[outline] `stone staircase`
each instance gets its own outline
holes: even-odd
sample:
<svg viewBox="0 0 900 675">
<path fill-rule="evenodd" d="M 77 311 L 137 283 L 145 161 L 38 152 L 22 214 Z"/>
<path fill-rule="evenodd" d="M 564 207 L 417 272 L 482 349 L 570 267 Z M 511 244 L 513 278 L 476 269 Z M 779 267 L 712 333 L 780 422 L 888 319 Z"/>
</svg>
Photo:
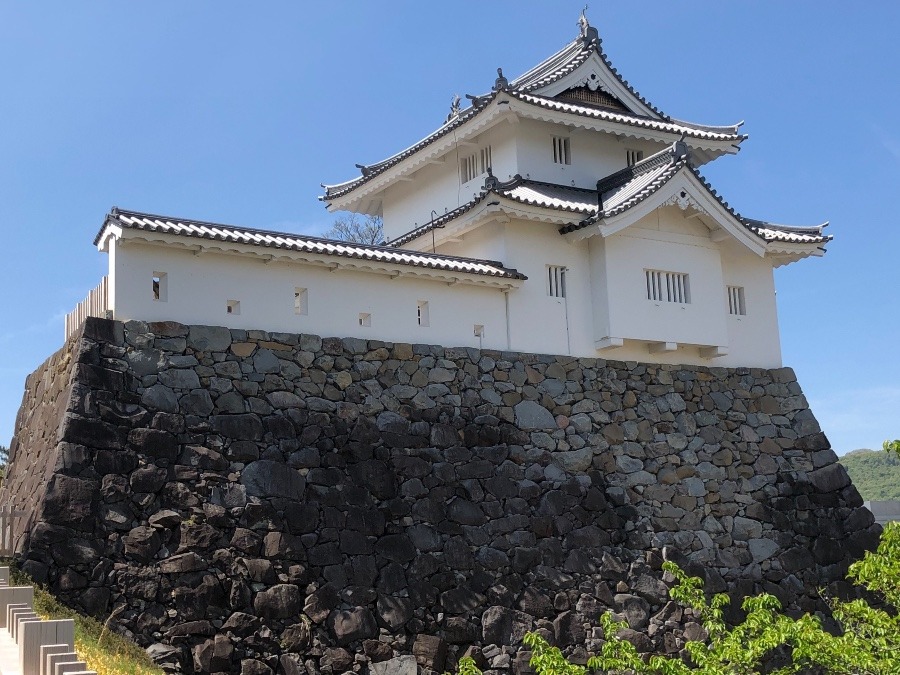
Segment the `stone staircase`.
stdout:
<svg viewBox="0 0 900 675">
<path fill-rule="evenodd" d="M 9 586 L 9 567 L 0 567 L 0 675 L 96 675 L 95 671 L 88 670 L 85 663 L 79 660 L 74 650 L 74 623 L 72 619 L 58 620 L 43 620 L 34 611 L 34 589 L 30 586 Z"/>
</svg>

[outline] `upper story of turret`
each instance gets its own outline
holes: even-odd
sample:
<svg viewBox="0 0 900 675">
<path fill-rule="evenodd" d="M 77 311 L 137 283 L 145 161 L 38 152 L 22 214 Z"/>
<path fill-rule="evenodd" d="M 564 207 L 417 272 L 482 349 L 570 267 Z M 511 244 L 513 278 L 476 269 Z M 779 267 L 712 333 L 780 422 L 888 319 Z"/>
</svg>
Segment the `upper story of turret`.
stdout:
<svg viewBox="0 0 900 675">
<path fill-rule="evenodd" d="M 723 126 L 696 124 L 671 117 L 645 99 L 614 68 L 604 52 L 597 31 L 582 14 L 579 34 L 572 42 L 519 77 L 509 81 L 500 70 L 489 94 L 468 97 L 469 105 L 463 109 L 457 97 L 444 124 L 419 142 L 378 163 L 360 166 L 361 176 L 343 183 L 325 186 L 323 198 L 330 210 L 345 210 L 383 216 L 387 240 L 391 241 L 478 198 L 489 173 L 503 182 L 516 178 L 595 191 L 598 180 L 653 155 L 681 140 L 690 148 L 693 166 L 698 167 L 724 154 L 735 154 L 746 136 L 739 132 L 741 123 Z"/>
</svg>

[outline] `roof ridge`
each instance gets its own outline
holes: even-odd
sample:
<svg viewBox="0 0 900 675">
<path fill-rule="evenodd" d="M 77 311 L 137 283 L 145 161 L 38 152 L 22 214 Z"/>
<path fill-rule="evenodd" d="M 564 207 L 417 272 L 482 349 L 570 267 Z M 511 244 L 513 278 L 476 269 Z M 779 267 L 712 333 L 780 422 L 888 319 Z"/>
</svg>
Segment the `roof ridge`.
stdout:
<svg viewBox="0 0 900 675">
<path fill-rule="evenodd" d="M 474 104 L 443 124 L 435 131 L 429 134 L 415 143 L 379 162 L 369 165 L 357 165 L 363 175 L 340 183 L 332 184 L 319 184 L 326 190 L 325 195 L 320 195 L 319 200 L 324 201 L 338 197 L 350 191 L 359 185 L 378 175 L 387 169 L 464 124 L 488 107 L 489 102 L 500 92 L 498 91 L 488 96 L 472 98 Z"/>
<path fill-rule="evenodd" d="M 143 213 L 114 207 L 101 228 L 100 235 L 103 231 L 110 218 L 117 219 L 118 215 L 155 220 L 166 221 L 175 224 L 202 226 L 218 229 L 234 230 L 239 233 L 269 236 L 280 238 L 301 240 L 312 243 L 318 243 L 357 248 L 377 252 L 405 255 L 416 255 L 431 259 L 441 259 L 462 262 L 469 262 L 496 266 L 505 269 L 509 269 L 500 261 L 411 250 L 388 245 L 368 244 L 295 233 L 268 230 L 204 221 L 180 218 L 158 214 Z M 127 223 L 121 223 L 125 228 L 131 228 Z M 95 245 L 99 239 L 98 235 Z"/>
<path fill-rule="evenodd" d="M 679 127 L 682 134 L 689 132 L 692 137 L 702 138 L 701 134 L 737 137 L 732 139 L 739 143 L 748 138 L 746 134 L 738 136 L 738 129 L 742 123 L 720 127 L 670 119 L 657 119 L 629 111 L 622 111 L 609 108 L 598 107 L 547 97 L 527 91 L 511 90 L 506 92 L 518 100 L 530 104 L 548 108 L 556 107 L 559 112 L 584 116 L 638 127 L 659 129 L 667 133 L 679 133 L 679 131 L 670 127 Z"/>
<path fill-rule="evenodd" d="M 830 222 L 826 221 L 818 225 L 802 226 L 796 226 L 781 224 L 754 218 L 744 217 L 744 221 L 752 227 L 762 227 L 803 234 L 821 234 L 825 227 L 829 226 Z"/>
<path fill-rule="evenodd" d="M 612 77 L 616 80 L 643 106 L 664 121 L 671 121 L 672 118 L 654 105 L 637 91 L 628 81 L 624 79 L 613 65 L 602 47 L 602 41 L 596 28 L 587 24 L 585 19 L 581 34 L 557 52 L 545 59 L 511 82 L 510 88 L 528 92 L 539 87 L 551 84 L 573 72 L 584 63 L 592 53 L 596 53 Z M 559 62 L 568 51 L 573 52 L 568 61 Z M 545 77 L 535 79 L 538 74 L 550 71 Z"/>
<path fill-rule="evenodd" d="M 533 179 L 525 178 L 519 184 L 540 185 L 559 188 L 574 191 L 592 193 L 596 193 L 596 188 L 585 188 L 572 185 L 568 185 Z"/>
<path fill-rule="evenodd" d="M 597 181 L 597 192 L 602 194 L 623 186 L 635 178 L 663 165 L 673 163 L 682 158 L 690 159 L 690 150 L 682 141 L 678 141 L 657 153 L 630 166 L 615 172 Z"/>
</svg>

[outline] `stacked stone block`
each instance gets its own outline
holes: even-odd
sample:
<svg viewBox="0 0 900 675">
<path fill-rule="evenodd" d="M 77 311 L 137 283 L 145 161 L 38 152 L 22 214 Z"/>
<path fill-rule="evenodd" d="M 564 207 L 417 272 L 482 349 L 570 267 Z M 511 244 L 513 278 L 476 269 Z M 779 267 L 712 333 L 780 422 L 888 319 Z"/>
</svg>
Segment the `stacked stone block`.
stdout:
<svg viewBox="0 0 900 675">
<path fill-rule="evenodd" d="M 879 531 L 820 430 L 791 371 L 681 367 L 157 323 L 92 321 L 67 347 L 70 380 L 55 446 L 23 443 L 54 421 L 42 419 L 27 394 L 6 490 L 16 505 L 33 511 L 24 567 L 70 604 L 102 617 L 145 646 L 171 672 L 270 674 L 444 672 L 468 651 L 492 675 L 529 672 L 521 636 L 535 629 L 579 661 L 599 646 L 597 617 L 611 609 L 630 625 L 626 635 L 643 651 L 674 654 L 701 629 L 693 616 L 669 602 L 661 562 L 670 558 L 706 578 L 708 589 L 735 595 L 772 591 L 794 610 L 821 611 L 818 588 L 847 594 L 843 578 L 849 563 L 877 541 Z M 20 467 L 51 466 L 40 486 Z M 43 379 L 66 355 L 56 355 L 34 379 Z"/>
</svg>

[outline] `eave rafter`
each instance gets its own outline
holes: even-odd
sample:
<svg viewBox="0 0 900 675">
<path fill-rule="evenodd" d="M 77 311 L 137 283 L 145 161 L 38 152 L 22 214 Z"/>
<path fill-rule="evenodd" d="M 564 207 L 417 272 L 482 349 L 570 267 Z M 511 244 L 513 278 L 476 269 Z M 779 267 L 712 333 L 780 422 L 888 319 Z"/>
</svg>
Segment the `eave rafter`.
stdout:
<svg viewBox="0 0 900 675">
<path fill-rule="evenodd" d="M 255 259 L 265 266 L 276 263 L 295 264 L 299 263 L 324 268 L 335 272 L 340 271 L 372 273 L 386 275 L 392 278 L 404 277 L 435 281 L 455 285 L 460 284 L 492 287 L 504 290 L 520 287 L 522 280 L 517 279 L 489 277 L 484 275 L 474 275 L 456 274 L 430 268 L 380 264 L 376 262 L 350 259 L 337 261 L 328 256 L 317 255 L 294 252 L 271 255 L 247 246 L 221 244 L 213 243 L 199 247 L 177 240 L 177 237 L 142 233 L 138 235 L 121 237 L 118 245 L 161 246 L 191 253 L 195 255 L 229 255 Z"/>
</svg>

